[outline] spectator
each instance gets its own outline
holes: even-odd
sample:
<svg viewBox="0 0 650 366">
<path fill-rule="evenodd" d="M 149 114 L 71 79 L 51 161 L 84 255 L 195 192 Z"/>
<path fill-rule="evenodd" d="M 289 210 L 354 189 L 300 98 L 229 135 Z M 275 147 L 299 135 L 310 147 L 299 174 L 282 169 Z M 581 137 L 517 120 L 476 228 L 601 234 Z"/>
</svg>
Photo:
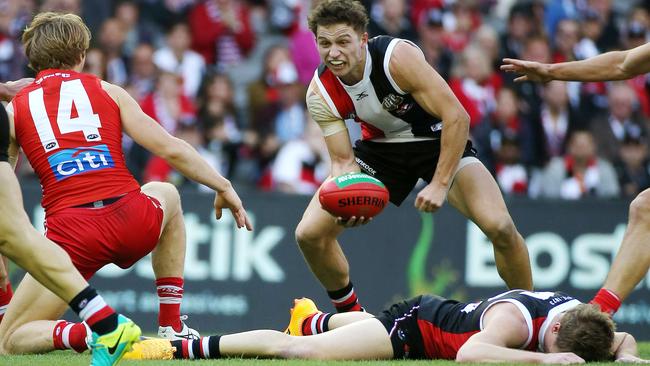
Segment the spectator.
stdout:
<svg viewBox="0 0 650 366">
<path fill-rule="evenodd" d="M 199 112 L 197 121 L 203 133 L 203 144 L 204 154 L 213 162 L 215 167 L 227 177 L 233 176 L 238 156 L 238 150 L 242 137 L 236 117 L 233 102 L 233 88 L 231 82 L 225 74 L 212 74 L 207 77 L 201 89 L 198 99 Z"/>
<path fill-rule="evenodd" d="M 277 102 L 279 98 L 278 79 L 278 69 L 280 65 L 291 62 L 289 50 L 284 45 L 277 45 L 268 49 L 263 62 L 261 78 L 249 85 L 248 90 L 248 98 L 249 108 L 248 115 L 252 117 L 257 116 L 260 112 L 271 104 Z"/>
<path fill-rule="evenodd" d="M 280 149 L 271 168 L 271 175 L 274 189 L 286 193 L 295 193 L 309 195 L 313 194 L 327 177 L 329 173 L 329 156 L 320 129 L 313 120 L 309 120 L 305 127 L 305 132 L 302 138 L 292 140 L 283 145 Z"/>
<path fill-rule="evenodd" d="M 548 198 L 577 199 L 585 197 L 613 198 L 619 196 L 619 187 L 616 173 L 610 162 L 597 157 L 595 142 L 590 132 L 585 130 L 579 130 L 572 133 L 567 146 L 567 154 L 563 157 L 554 157 L 543 172 L 541 188 L 541 196 Z"/>
<path fill-rule="evenodd" d="M 86 58 L 83 69 L 83 72 L 92 74 L 96 76 L 101 79 L 105 79 L 106 69 L 106 64 L 105 57 L 103 53 L 100 49 L 92 48 L 87 50 L 86 54 Z"/>
<path fill-rule="evenodd" d="M 565 155 L 566 140 L 573 130 L 580 126 L 576 111 L 570 106 L 567 93 L 567 83 L 562 81 L 551 81 L 543 87 L 541 110 L 538 115 L 528 115 L 522 122 L 522 139 L 523 159 L 528 165 L 543 166 L 551 159 Z"/>
<path fill-rule="evenodd" d="M 115 9 L 115 18 L 122 22 L 125 34 L 125 40 L 122 48 L 124 56 L 128 58 L 131 58 L 136 49 L 141 43 L 151 43 L 155 42 L 153 32 L 145 26 L 145 22 L 140 21 L 140 13 L 136 2 L 132 0 L 126 0 L 118 3 Z"/>
<path fill-rule="evenodd" d="M 521 153 L 519 145 L 519 140 L 516 134 L 509 132 L 500 136 L 498 148 L 495 150 L 496 160 L 496 169 L 495 176 L 500 188 L 505 196 L 523 196 L 527 194 L 528 188 L 528 173 L 526 168 L 521 161 Z"/>
<path fill-rule="evenodd" d="M 192 35 L 193 49 L 203 56 L 207 64 L 215 64 L 222 69 L 234 64 L 241 62 L 252 48 L 254 43 L 254 35 L 250 23 L 250 17 L 248 8 L 238 0 L 205 0 L 194 7 L 189 14 L 189 23 Z"/>
<path fill-rule="evenodd" d="M 501 38 L 501 58 L 524 58 L 523 53 L 526 40 L 531 34 L 533 30 L 534 20 L 531 4 L 522 3 L 518 3 L 511 8 L 506 31 Z"/>
<path fill-rule="evenodd" d="M 452 90 L 470 116 L 470 128 L 472 129 L 481 123 L 483 123 L 496 108 L 496 95 L 501 86 L 502 82 L 500 77 L 497 73 L 493 72 L 490 61 L 486 53 L 480 48 L 476 46 L 471 46 L 466 48 L 462 55 L 460 71 L 460 77 L 452 79 L 449 84 Z"/>
<path fill-rule="evenodd" d="M 135 48 L 131 60 L 129 80 L 128 82 L 131 90 L 133 91 L 133 96 L 137 101 L 141 100 L 152 92 L 153 92 L 157 75 L 157 69 L 153 60 L 154 50 L 152 46 L 148 44 L 140 44 Z"/>
<path fill-rule="evenodd" d="M 100 47 L 105 56 L 106 64 L 106 81 L 122 86 L 126 85 L 128 78 L 126 63 L 127 63 L 122 54 L 122 49 L 126 36 L 124 27 L 121 21 L 115 18 L 108 18 L 102 25 L 99 38 Z"/>
<path fill-rule="evenodd" d="M 437 8 L 434 8 L 422 13 L 421 19 L 418 23 L 419 46 L 422 50 L 427 61 L 445 80 L 449 80 L 454 56 L 452 52 L 447 47 L 445 43 L 445 31 L 443 25 L 443 14 L 441 10 Z"/>
<path fill-rule="evenodd" d="M 408 18 L 406 13 L 407 7 L 405 0 L 377 0 L 374 4 L 370 14 L 370 21 L 368 27 L 368 33 L 370 37 L 381 35 L 388 35 L 394 37 L 416 41 L 417 37 L 415 30 Z"/>
<path fill-rule="evenodd" d="M 153 58 L 154 62 L 158 68 L 167 72 L 175 73 L 181 77 L 183 82 L 183 90 L 185 95 L 191 98 L 195 97 L 198 91 L 205 69 L 205 62 L 201 56 L 190 49 L 191 37 L 189 27 L 184 23 L 177 23 L 169 29 L 166 38 L 166 43 L 164 47 L 159 49 L 154 53 Z"/>
<path fill-rule="evenodd" d="M 553 62 L 564 62 L 576 60 L 575 49 L 580 39 L 580 27 L 577 21 L 570 19 L 562 19 L 557 24 L 557 29 L 555 33 L 554 41 Z"/>
<path fill-rule="evenodd" d="M 17 9 L 9 4 L 5 3 L 0 10 L 0 39 L 0 80 L 16 80 L 23 77 L 24 69 L 23 69 L 27 59 L 24 57 L 21 44 L 12 32 L 12 22 Z"/>
<path fill-rule="evenodd" d="M 634 113 L 635 109 L 638 105 L 636 95 L 632 89 L 625 83 L 611 85 L 608 95 L 609 113 L 596 117 L 591 123 L 591 131 L 598 147 L 598 155 L 610 161 L 614 161 L 618 159 L 621 145 L 626 136 L 630 134 L 647 137 L 645 122 Z"/>
<path fill-rule="evenodd" d="M 615 165 L 623 197 L 632 198 L 642 191 L 650 187 L 650 161 L 648 155 L 647 140 L 639 135 L 635 135 L 631 133 L 626 136 L 621 145 L 620 156 Z"/>
</svg>

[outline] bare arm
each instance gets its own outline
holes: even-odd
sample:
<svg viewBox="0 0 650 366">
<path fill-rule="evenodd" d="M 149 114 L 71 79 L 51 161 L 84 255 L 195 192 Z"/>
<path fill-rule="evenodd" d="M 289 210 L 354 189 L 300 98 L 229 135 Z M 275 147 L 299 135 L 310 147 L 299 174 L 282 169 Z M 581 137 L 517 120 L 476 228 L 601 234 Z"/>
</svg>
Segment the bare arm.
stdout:
<svg viewBox="0 0 650 366">
<path fill-rule="evenodd" d="M 629 50 L 608 52 L 585 60 L 552 64 L 544 64 L 535 62 L 512 59 L 504 59 L 501 69 L 507 72 L 513 72 L 523 74 L 514 81 L 540 81 L 544 82 L 552 80 L 581 81 L 600 81 L 628 79 L 638 75 L 650 72 L 650 43 Z"/>
<path fill-rule="evenodd" d="M 240 200 L 229 181 L 207 164 L 194 148 L 185 141 L 170 135 L 154 120 L 143 112 L 138 104 L 123 88 L 106 83 L 101 84 L 107 92 L 118 104 L 124 130 L 133 140 L 154 154 L 161 157 L 185 176 L 209 187 L 219 193 L 215 202 L 217 218 L 221 218 L 221 207 L 229 208 L 232 212 L 239 228 L 246 226 L 251 231 L 252 227 Z"/>
<path fill-rule="evenodd" d="M 425 211 L 434 211 L 442 205 L 453 176 L 463 152 L 469 135 L 469 116 L 444 80 L 426 61 L 421 51 L 406 42 L 399 42 L 393 52 L 390 63 L 390 71 L 395 81 L 402 90 L 411 94 L 420 106 L 429 113 L 440 118 L 443 122 L 440 157 L 432 180 L 429 186 L 444 193 L 443 197 L 438 197 L 439 201 L 432 204 L 440 206 L 428 208 L 418 206 L 423 198 L 419 194 L 416 200 L 416 206 Z"/>
<path fill-rule="evenodd" d="M 335 177 L 345 173 L 354 172 L 358 172 L 361 170 L 355 161 L 355 157 L 347 130 L 343 130 L 332 135 L 325 137 L 325 140 L 331 160 L 331 175 Z"/>
<path fill-rule="evenodd" d="M 615 335 L 611 350 L 617 362 L 646 363 L 650 363 L 650 361 L 639 358 L 638 350 L 637 345 L 635 338 L 631 335 L 627 333 L 623 332 L 616 332 Z"/>
<path fill-rule="evenodd" d="M 0 100 L 5 101 L 10 101 L 15 95 L 17 93 L 21 90 L 26 86 L 32 83 L 34 79 L 32 78 L 25 78 L 14 81 L 10 81 L 5 83 L 0 83 Z"/>
</svg>

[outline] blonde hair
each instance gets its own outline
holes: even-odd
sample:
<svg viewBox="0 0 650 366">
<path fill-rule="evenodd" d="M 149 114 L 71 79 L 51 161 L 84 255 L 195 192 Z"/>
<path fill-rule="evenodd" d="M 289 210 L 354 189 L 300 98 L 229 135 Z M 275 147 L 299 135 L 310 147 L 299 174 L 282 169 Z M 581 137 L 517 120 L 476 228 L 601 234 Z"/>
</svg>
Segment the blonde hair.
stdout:
<svg viewBox="0 0 650 366">
<path fill-rule="evenodd" d="M 42 70 L 50 68 L 69 69 L 81 62 L 89 46 L 91 35 L 90 31 L 79 16 L 72 14 L 65 14 L 50 12 L 37 14 L 23 34 L 22 41 L 31 68 L 38 72 Z"/>
</svg>

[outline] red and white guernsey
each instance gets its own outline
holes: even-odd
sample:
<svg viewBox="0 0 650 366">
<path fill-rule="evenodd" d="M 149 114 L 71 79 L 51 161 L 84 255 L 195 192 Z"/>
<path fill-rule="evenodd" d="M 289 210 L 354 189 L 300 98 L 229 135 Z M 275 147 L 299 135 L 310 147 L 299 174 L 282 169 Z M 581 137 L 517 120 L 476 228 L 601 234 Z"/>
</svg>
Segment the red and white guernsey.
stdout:
<svg viewBox="0 0 650 366">
<path fill-rule="evenodd" d="M 439 117 L 429 114 L 415 101 L 413 97 L 398 86 L 390 73 L 389 66 L 392 53 L 396 45 L 402 41 L 411 42 L 387 36 L 378 36 L 368 41 L 363 78 L 354 85 L 345 85 L 323 63 L 316 71 L 307 94 L 307 105 L 312 117 L 321 127 L 325 136 L 331 135 L 345 129 L 343 120 L 353 120 L 361 124 L 362 139 L 380 142 L 407 142 L 440 138 L 442 123 Z"/>
<path fill-rule="evenodd" d="M 39 178 L 43 191 L 42 204 L 48 214 L 61 209 L 122 195 L 141 188 L 126 167 L 122 149 L 122 128 L 119 107 L 101 86 L 101 80 L 97 77 L 68 70 L 57 70 L 49 69 L 40 72 L 33 83 L 18 93 L 12 103 L 16 138 Z"/>
</svg>

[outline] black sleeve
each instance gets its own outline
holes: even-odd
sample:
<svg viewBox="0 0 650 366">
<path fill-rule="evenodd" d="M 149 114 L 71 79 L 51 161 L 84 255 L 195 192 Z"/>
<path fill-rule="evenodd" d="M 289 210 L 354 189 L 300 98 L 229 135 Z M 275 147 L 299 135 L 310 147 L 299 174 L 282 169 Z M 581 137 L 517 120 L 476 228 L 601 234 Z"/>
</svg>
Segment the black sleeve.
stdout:
<svg viewBox="0 0 650 366">
<path fill-rule="evenodd" d="M 8 161 L 8 150 L 10 137 L 9 136 L 10 131 L 9 126 L 8 116 L 6 111 L 4 107 L 0 107 L 0 162 L 4 162 Z"/>
</svg>

